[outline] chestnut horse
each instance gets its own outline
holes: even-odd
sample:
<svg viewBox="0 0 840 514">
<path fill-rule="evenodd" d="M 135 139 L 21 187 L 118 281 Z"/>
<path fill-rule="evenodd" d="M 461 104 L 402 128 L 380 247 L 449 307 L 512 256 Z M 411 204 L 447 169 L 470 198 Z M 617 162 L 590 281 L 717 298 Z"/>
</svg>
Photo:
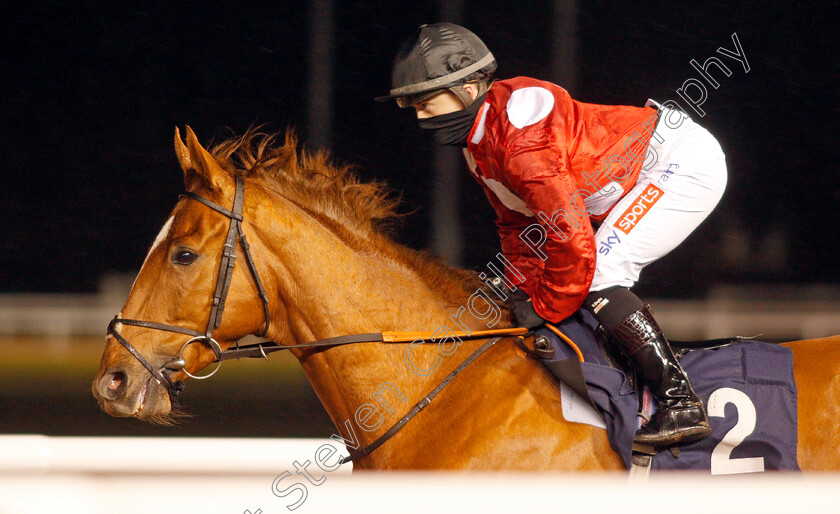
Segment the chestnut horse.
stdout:
<svg viewBox="0 0 840 514">
<path fill-rule="evenodd" d="M 240 230 L 248 236 L 254 271 L 242 264 L 233 268 L 223 319 L 212 336 L 223 350 L 248 334 L 261 334 L 281 346 L 351 334 L 391 331 L 427 331 L 453 326 L 453 314 L 463 310 L 481 283 L 471 272 L 453 269 L 424 254 L 393 243 L 380 225 L 394 215 L 395 203 L 380 184 L 359 183 L 347 169 L 328 164 L 324 155 L 299 154 L 294 136 L 286 135 L 285 144 L 274 145 L 274 138 L 249 132 L 206 151 L 188 126 L 185 145 L 176 129 L 175 148 L 189 193 L 230 209 L 237 179 L 246 185 Z M 555 380 L 538 361 L 528 357 L 507 338 L 498 342 L 466 368 L 430 404 L 376 451 L 355 461 L 355 469 L 623 470 L 623 462 L 609 447 L 605 429 L 564 421 Z M 319 349 L 292 349 L 341 436 L 365 447 L 384 433 L 484 342 L 466 339 L 458 347 L 451 338 L 448 344 L 413 344 L 409 355 L 406 344 L 366 343 Z M 178 326 L 200 335 L 207 325 L 223 246 L 231 219 L 188 196 L 180 200 L 152 246 L 119 317 Z M 825 339 L 787 343 L 793 351 L 799 396 L 798 457 L 802 470 L 840 470 L 840 336 Z M 106 413 L 166 423 L 172 407 L 167 389 L 113 335 L 109 335 L 92 391 Z M 153 367 L 163 370 L 166 380 L 182 380 L 213 363 L 216 354 L 207 344 L 185 344 L 188 335 L 117 323 L 118 330 Z M 457 318 L 462 327 L 472 331 L 487 330 L 488 321 L 467 313 Z M 499 305 L 497 328 L 511 326 L 509 312 Z M 263 287 L 269 302 L 264 306 L 259 294 Z M 165 368 L 180 357 L 182 367 Z"/>
</svg>

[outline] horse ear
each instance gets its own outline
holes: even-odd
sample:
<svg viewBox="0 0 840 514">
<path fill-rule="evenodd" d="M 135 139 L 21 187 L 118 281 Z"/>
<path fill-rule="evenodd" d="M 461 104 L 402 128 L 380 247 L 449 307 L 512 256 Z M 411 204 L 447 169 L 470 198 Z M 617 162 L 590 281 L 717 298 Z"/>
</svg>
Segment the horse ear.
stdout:
<svg viewBox="0 0 840 514">
<path fill-rule="evenodd" d="M 195 191 L 203 185 L 210 190 L 220 191 L 224 178 L 226 174 L 211 155 L 203 148 L 193 130 L 187 125 L 186 130 L 186 147 L 181 142 L 179 133 L 176 128 L 176 140 L 175 147 L 178 158 L 184 173 L 185 184 L 187 191 Z"/>
<path fill-rule="evenodd" d="M 175 128 L 174 145 L 174 149 L 180 165 L 182 169 L 185 173 L 192 168 L 189 153 L 189 151 L 183 142 L 178 127 Z"/>
</svg>

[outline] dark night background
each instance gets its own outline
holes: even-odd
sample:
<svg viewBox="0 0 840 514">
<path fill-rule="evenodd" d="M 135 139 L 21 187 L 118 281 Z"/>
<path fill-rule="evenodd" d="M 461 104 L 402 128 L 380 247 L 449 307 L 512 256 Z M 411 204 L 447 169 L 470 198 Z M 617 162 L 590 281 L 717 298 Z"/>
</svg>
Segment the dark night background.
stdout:
<svg viewBox="0 0 840 514">
<path fill-rule="evenodd" d="M 0 91 L 2 180 L 0 292 L 93 292 L 105 271 L 135 272 L 182 189 L 182 177 L 172 150 L 173 127 L 190 124 L 206 147 L 258 123 L 273 132 L 297 126 L 306 142 L 307 75 L 314 62 L 307 62 L 309 2 L 227 2 L 218 7 L 187 1 L 154 6 L 116 2 L 34 2 L 4 11 Z M 839 283 L 835 256 L 840 247 L 837 133 L 838 83 L 837 3 L 720 2 L 696 3 L 591 1 L 579 3 L 579 78 L 571 93 L 578 100 L 594 103 L 643 105 L 647 98 L 680 100 L 675 91 L 687 79 L 700 76 L 688 63 L 717 55 L 734 71 L 730 77 L 714 72 L 721 88 L 709 89 L 705 118 L 694 117 L 719 139 L 727 156 L 730 176 L 727 191 L 717 210 L 684 245 L 643 273 L 640 292 L 660 296 L 701 296 L 712 283 Z M 334 2 L 334 108 L 330 149 L 337 161 L 355 163 L 362 177 L 385 180 L 404 197 L 402 212 L 413 212 L 398 229 L 397 240 L 416 248 L 429 246 L 430 141 L 417 129 L 411 113 L 371 100 L 388 89 L 391 60 L 400 42 L 420 24 L 439 20 L 434 2 Z M 487 0 L 466 5 L 463 23 L 484 40 L 499 60 L 498 78 L 525 75 L 546 79 L 554 58 L 546 41 L 552 24 L 550 1 L 518 2 Z M 465 265 L 479 269 L 491 258 L 497 245 L 493 215 L 480 190 L 464 172 L 462 183 Z M 752 70 L 714 52 L 718 47 L 733 48 L 731 33 L 736 32 Z"/>
</svg>

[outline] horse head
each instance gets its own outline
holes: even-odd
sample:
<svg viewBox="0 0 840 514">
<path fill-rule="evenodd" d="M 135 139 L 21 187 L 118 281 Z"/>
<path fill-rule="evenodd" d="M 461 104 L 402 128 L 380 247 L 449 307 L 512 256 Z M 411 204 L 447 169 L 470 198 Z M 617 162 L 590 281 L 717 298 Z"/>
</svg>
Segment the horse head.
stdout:
<svg viewBox="0 0 840 514">
<path fill-rule="evenodd" d="M 93 383 L 93 392 L 104 411 L 115 416 L 129 416 L 165 423 L 183 380 L 194 376 L 216 360 L 218 353 L 246 335 L 267 332 L 269 321 L 267 298 L 257 271 L 258 266 L 247 253 L 248 265 L 234 266 L 237 252 L 241 259 L 247 243 L 240 237 L 250 228 L 246 220 L 251 206 L 243 206 L 238 190 L 244 198 L 244 181 L 223 168 L 211 154 L 201 146 L 192 130 L 187 126 L 186 145 L 182 142 L 179 131 L 175 131 L 175 151 L 182 169 L 187 193 L 179 201 L 151 247 L 122 310 L 111 324 L 99 371 Z M 261 296 L 267 308 L 261 309 Z"/>
</svg>

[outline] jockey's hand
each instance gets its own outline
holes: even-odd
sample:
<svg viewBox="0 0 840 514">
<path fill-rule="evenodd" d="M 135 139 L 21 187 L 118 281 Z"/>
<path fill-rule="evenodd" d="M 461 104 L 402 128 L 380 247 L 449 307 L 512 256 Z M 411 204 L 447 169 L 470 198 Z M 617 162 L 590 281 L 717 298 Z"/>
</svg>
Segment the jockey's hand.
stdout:
<svg viewBox="0 0 840 514">
<path fill-rule="evenodd" d="M 520 289 L 512 294 L 513 306 L 513 314 L 517 326 L 532 329 L 541 326 L 547 321 L 537 314 L 530 298 L 523 290 Z"/>
</svg>

